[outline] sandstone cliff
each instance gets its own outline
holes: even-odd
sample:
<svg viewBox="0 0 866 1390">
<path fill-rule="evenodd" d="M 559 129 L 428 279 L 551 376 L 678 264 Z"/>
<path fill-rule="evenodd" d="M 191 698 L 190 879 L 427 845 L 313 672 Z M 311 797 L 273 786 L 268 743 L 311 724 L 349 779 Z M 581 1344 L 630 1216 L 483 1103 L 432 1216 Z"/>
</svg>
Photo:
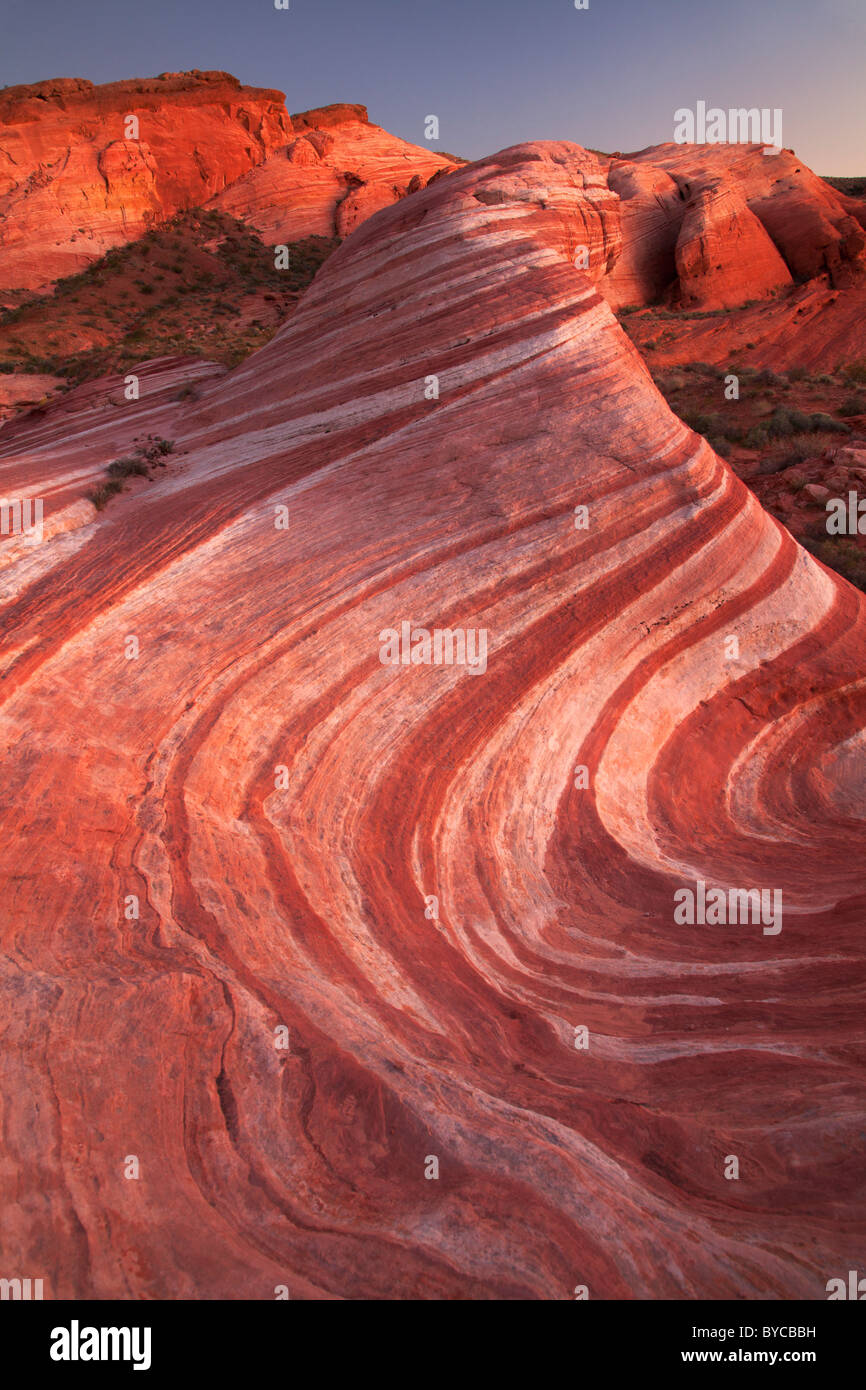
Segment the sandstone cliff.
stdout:
<svg viewBox="0 0 866 1390">
<path fill-rule="evenodd" d="M 178 211 L 201 205 L 241 183 L 236 192 L 215 204 L 282 240 L 297 240 L 310 234 L 343 235 L 365 215 L 401 195 L 416 174 L 426 178 L 453 161 L 395 138 L 368 123 L 365 107 L 342 104 L 297 115 L 298 137 L 280 91 L 245 87 L 228 73 L 195 71 L 96 86 L 82 79 L 65 79 L 6 89 L 0 95 L 0 290 L 44 289 L 59 277 L 81 270 L 112 247 L 133 239 Z M 259 181 L 242 180 L 273 157 Z"/>
</svg>

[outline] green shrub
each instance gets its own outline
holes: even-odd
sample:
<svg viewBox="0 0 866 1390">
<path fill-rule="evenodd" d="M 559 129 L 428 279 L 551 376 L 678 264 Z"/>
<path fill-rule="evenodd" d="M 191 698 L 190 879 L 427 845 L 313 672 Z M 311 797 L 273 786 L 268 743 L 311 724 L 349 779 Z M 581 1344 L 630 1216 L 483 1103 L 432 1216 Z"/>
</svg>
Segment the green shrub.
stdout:
<svg viewBox="0 0 866 1390">
<path fill-rule="evenodd" d="M 681 417 L 688 426 L 697 433 L 707 436 L 712 435 L 720 437 L 724 434 L 725 423 L 721 415 L 717 413 L 706 413 L 698 411 L 685 411 Z"/>
<path fill-rule="evenodd" d="M 823 563 L 860 589 L 866 591 L 866 552 L 850 539 L 844 538 L 827 537 L 820 539 L 810 539 L 803 544 Z"/>
</svg>

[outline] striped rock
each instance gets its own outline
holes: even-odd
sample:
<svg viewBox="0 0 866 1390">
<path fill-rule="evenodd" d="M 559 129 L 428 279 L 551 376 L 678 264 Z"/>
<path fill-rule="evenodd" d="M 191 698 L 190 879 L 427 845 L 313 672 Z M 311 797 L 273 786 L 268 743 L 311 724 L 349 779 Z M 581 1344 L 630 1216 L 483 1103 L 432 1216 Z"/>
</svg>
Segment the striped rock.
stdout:
<svg viewBox="0 0 866 1390">
<path fill-rule="evenodd" d="M 862 1039 L 866 602 L 802 550 L 700 438 L 672 415 L 598 289 L 621 240 L 615 199 L 591 156 L 571 145 L 522 146 L 447 177 L 366 221 L 327 262 L 290 321 L 267 347 L 229 374 L 200 371 L 197 401 L 177 401 L 178 364 L 160 363 L 128 416 L 88 388 L 0 436 L 1 484 L 55 500 L 69 524 L 2 569 L 0 800 L 9 830 L 1 841 L 5 1260 L 64 1298 L 317 1298 L 574 1298 L 825 1298 L 825 1283 L 862 1259 Z M 679 925 L 674 894 L 698 886 L 782 891 L 783 930 L 767 935 L 760 924 Z M 486 631 L 487 667 L 382 662 L 383 632 L 422 629 Z M 107 462 L 145 430 L 176 441 L 166 469 L 95 512 L 82 497 Z M 591 246 L 590 275 L 574 269 L 576 246 Z"/>
</svg>

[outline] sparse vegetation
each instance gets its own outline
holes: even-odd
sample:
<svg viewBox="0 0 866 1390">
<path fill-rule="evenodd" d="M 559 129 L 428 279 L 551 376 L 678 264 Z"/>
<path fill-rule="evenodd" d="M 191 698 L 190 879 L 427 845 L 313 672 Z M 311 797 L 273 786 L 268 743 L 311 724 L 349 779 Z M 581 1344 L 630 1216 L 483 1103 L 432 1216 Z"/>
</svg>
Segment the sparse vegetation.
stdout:
<svg viewBox="0 0 866 1390">
<path fill-rule="evenodd" d="M 174 442 L 149 433 L 134 440 L 135 452 L 110 462 L 106 471 L 106 480 L 86 495 L 97 511 L 102 510 L 111 498 L 124 490 L 124 484 L 127 479 L 134 476 L 151 477 L 151 466 L 164 466 L 164 458 L 174 450 Z"/>
<path fill-rule="evenodd" d="M 848 538 L 808 535 L 802 539 L 802 544 L 825 565 L 841 575 L 858 588 L 866 593 L 866 551 Z"/>
<path fill-rule="evenodd" d="M 133 371 L 142 361 L 163 356 L 188 356 L 234 365 L 270 339 L 339 241 L 315 236 L 290 245 L 289 269 L 276 270 L 273 251 L 239 221 L 221 213 L 192 211 L 146 233 L 139 241 L 112 250 L 81 273 L 58 281 L 50 295 L 30 295 L 14 307 L 0 312 L 0 372 L 57 375 L 74 385 L 109 373 Z"/>
<path fill-rule="evenodd" d="M 823 176 L 823 181 L 827 183 L 839 191 L 851 197 L 866 197 L 866 176 L 851 176 L 847 177 Z"/>
</svg>

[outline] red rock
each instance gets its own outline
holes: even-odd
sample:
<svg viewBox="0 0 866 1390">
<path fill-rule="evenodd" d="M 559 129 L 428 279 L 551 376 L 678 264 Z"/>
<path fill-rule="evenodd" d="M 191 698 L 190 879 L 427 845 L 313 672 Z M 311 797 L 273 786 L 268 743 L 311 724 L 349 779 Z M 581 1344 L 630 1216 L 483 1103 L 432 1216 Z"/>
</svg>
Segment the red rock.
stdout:
<svg viewBox="0 0 866 1390">
<path fill-rule="evenodd" d="M 95 383 L 0 433 L 4 485 L 38 492 L 68 528 L 3 569 L 0 668 L 0 805 L 15 833 L 0 838 L 4 1261 L 45 1281 L 50 1298 L 270 1298 L 281 1284 L 296 1298 L 568 1298 L 584 1283 L 593 1298 L 824 1299 L 826 1281 L 862 1260 L 863 1067 L 855 1032 L 864 967 L 862 841 L 866 768 L 866 599 L 807 555 L 700 438 L 672 415 L 599 292 L 622 247 L 616 195 L 598 178 L 595 157 L 570 146 L 537 143 L 457 171 L 363 223 L 326 263 L 290 320 L 266 349 L 178 402 L 179 363 L 149 368 L 140 401 L 114 408 L 118 382 Z M 673 892 L 696 880 L 784 891 L 784 930 L 676 926 Z M 490 631 L 489 669 L 382 665 L 379 633 L 401 621 Z M 80 495 L 143 430 L 175 440 L 166 470 L 93 514 Z M 579 244 L 591 245 L 590 277 L 573 268 Z M 740 1157 L 740 1181 L 725 1181 L 725 1155 Z"/>
<path fill-rule="evenodd" d="M 234 77 L 221 72 L 191 72 L 98 86 L 78 78 L 0 91 L 0 284 L 9 287 L 43 288 L 59 277 L 80 270 L 113 246 L 140 236 L 151 224 L 204 201 L 290 139 L 292 129 L 280 91 L 242 87 Z M 125 116 L 137 116 L 140 139 L 125 139 Z"/>
<path fill-rule="evenodd" d="M 699 146 L 667 144 L 633 155 L 632 160 L 664 170 L 677 180 L 687 201 L 721 179 L 739 192 L 771 238 L 796 280 L 803 281 L 829 271 L 833 284 L 840 275 L 862 279 L 864 271 L 864 248 L 863 223 L 866 219 L 866 208 L 857 200 L 845 196 L 814 174 L 790 151 L 767 157 L 759 145 L 722 144 Z M 751 267 L 745 263 L 742 269 L 744 290 L 750 287 Z"/>
<path fill-rule="evenodd" d="M 242 87 L 234 76 L 220 72 L 191 72 L 99 86 L 77 78 L 8 89 L 0 94 L 0 284 L 3 290 L 46 289 L 56 278 L 81 270 L 113 246 L 141 236 L 148 227 L 184 209 L 209 203 L 251 223 L 272 244 L 314 235 L 345 235 L 373 212 L 405 195 L 413 180 L 453 166 L 450 159 L 398 139 L 369 123 L 365 106 L 339 104 L 288 116 L 282 92 Z M 137 116 L 139 139 L 125 139 L 127 115 Z"/>
<path fill-rule="evenodd" d="M 812 174 L 789 150 L 774 156 L 763 155 L 761 145 L 667 145 L 651 148 L 608 164 L 608 184 L 620 197 L 624 252 L 607 277 L 601 291 L 614 307 L 669 302 L 684 308 L 721 309 L 768 297 L 798 283 L 826 277 L 819 294 L 822 313 L 828 310 L 836 359 L 857 346 L 852 339 L 863 308 L 854 311 L 840 343 L 841 318 L 852 310 L 850 298 L 836 308 L 829 288 L 842 284 L 853 287 L 862 306 L 866 292 L 862 206 Z M 796 351 L 808 339 L 789 330 L 790 317 L 783 306 L 778 314 L 787 349 Z M 719 338 L 719 325 L 697 328 L 689 323 L 684 336 L 697 332 L 705 339 Z M 688 359 L 675 327 L 671 329 L 678 341 L 669 351 L 672 360 Z M 692 360 L 717 360 L 704 343 Z M 750 361 L 782 366 L 783 362 L 767 353 Z M 750 322 L 743 332 L 744 343 L 756 337 Z M 726 325 L 723 335 L 728 349 L 733 345 Z"/>
<path fill-rule="evenodd" d="M 51 394 L 61 383 L 63 379 L 46 374 L 15 373 L 0 374 L 0 422 L 15 413 L 15 407 L 25 403 L 35 405 L 45 402 Z"/>
<path fill-rule="evenodd" d="M 304 135 L 289 145 L 286 158 L 281 150 L 213 198 L 208 205 L 250 223 L 267 244 L 283 244 L 312 235 L 345 237 L 372 214 L 405 196 L 438 172 L 454 169 L 451 159 L 406 142 L 367 121 L 364 108 L 338 107 L 326 108 L 323 128 L 307 124 L 318 117 L 318 111 L 304 113 Z M 363 112 L 363 119 L 350 114 L 357 109 Z"/>
<path fill-rule="evenodd" d="M 680 228 L 675 255 L 681 304 L 687 308 L 734 307 L 744 301 L 744 277 L 748 282 L 748 297 L 753 299 L 770 296 L 779 289 L 793 284 L 791 273 L 759 220 L 749 208 L 740 190 L 722 181 L 702 189 L 689 202 Z"/>
<path fill-rule="evenodd" d="M 324 107 L 316 108 L 291 115 L 292 125 L 295 130 L 313 129 L 322 130 L 351 123 L 368 123 L 368 113 L 365 105 L 342 103 L 334 103 Z"/>
</svg>

